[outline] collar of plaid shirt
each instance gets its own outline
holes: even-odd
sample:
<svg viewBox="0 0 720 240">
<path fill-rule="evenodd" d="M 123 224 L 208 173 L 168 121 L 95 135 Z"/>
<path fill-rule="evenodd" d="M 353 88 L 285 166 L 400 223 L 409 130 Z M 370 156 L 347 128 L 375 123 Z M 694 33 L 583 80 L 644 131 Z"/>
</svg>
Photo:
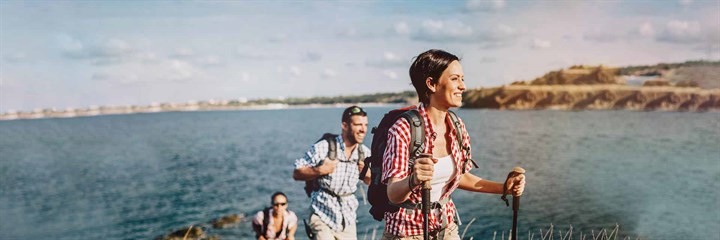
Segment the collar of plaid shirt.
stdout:
<svg viewBox="0 0 720 240">
<path fill-rule="evenodd" d="M 420 209 L 413 210 L 401 208 L 398 212 L 385 214 L 386 226 L 386 231 L 396 236 L 404 237 L 422 234 L 423 217 Z M 465 157 L 460 149 L 457 145 L 457 134 L 449 114 L 445 117 L 445 123 L 448 127 L 450 137 L 447 141 L 451 146 L 451 154 L 455 164 L 454 165 L 458 170 L 445 187 L 441 199 L 450 197 L 450 194 L 458 187 L 463 167 L 469 170 L 469 166 L 461 166 Z M 448 224 L 454 222 L 454 219 L 457 214 L 453 201 L 451 200 L 440 209 L 433 210 L 429 218 L 429 227 L 431 232 L 441 230 L 444 217 Z M 409 166 L 407 156 L 407 145 L 403 146 L 395 146 L 400 141 L 388 141 L 388 148 L 392 148 L 395 152 L 390 155 L 392 159 L 387 159 L 387 154 L 385 161 L 393 161 L 385 165 L 390 168 L 400 168 Z M 417 108 L 425 123 L 425 130 L 426 134 L 425 145 L 426 143 L 425 153 L 432 154 L 434 146 L 432 142 L 433 138 L 436 134 L 427 114 L 424 104 L 420 103 Z M 392 127 L 397 131 L 390 131 L 394 138 L 399 139 L 404 139 L 405 144 L 410 141 L 410 127 L 407 121 L 403 120 L 398 122 Z M 411 193 L 409 200 L 413 203 L 417 203 L 421 201 L 421 191 Z M 391 177 L 406 178 L 410 173 L 409 169 L 396 169 L 399 174 Z M 469 136 L 466 133 L 462 136 L 464 145 L 470 146 Z M 466 132 L 464 124 L 462 124 L 463 132 Z M 406 161 L 403 165 L 402 161 Z"/>
</svg>

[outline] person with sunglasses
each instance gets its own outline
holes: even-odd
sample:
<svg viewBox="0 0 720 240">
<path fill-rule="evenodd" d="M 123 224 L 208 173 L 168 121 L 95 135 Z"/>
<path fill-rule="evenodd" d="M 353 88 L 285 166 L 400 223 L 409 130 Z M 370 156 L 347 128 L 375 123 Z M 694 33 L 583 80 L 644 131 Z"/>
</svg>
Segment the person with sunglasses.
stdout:
<svg viewBox="0 0 720 240">
<path fill-rule="evenodd" d="M 294 235 L 296 231 L 298 218 L 294 212 L 287 210 L 288 206 L 288 200 L 285 194 L 281 192 L 276 192 L 271 197 L 271 202 L 272 206 L 261 211 L 260 211 L 253 217 L 252 224 L 258 240 L 271 240 L 276 239 L 281 240 L 286 239 L 291 240 L 295 239 Z"/>
<path fill-rule="evenodd" d="M 355 195 L 360 173 L 364 165 L 363 159 L 370 156 L 370 149 L 362 143 L 367 131 L 368 122 L 367 113 L 361 108 L 357 106 L 350 106 L 343 111 L 341 121 L 341 134 L 334 137 L 334 141 L 322 139 L 310 147 L 304 156 L 295 161 L 295 169 L 293 173 L 293 178 L 298 181 L 317 180 L 318 188 L 310 193 L 311 203 L 309 221 L 306 228 L 311 239 L 357 239 L 356 232 L 356 213 L 359 203 Z M 328 153 L 332 151 L 329 142 L 334 142 L 336 155 L 335 160 L 330 159 Z M 367 174 L 362 179 L 365 184 L 369 183 L 371 177 Z"/>
</svg>

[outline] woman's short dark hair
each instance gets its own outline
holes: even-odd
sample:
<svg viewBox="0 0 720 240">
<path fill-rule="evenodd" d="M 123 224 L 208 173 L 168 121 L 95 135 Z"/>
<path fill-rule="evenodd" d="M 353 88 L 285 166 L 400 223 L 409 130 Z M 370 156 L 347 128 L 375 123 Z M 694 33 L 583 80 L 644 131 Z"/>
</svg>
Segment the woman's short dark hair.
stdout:
<svg viewBox="0 0 720 240">
<path fill-rule="evenodd" d="M 287 200 L 287 196 L 282 192 L 275 192 L 271 197 L 271 203 L 275 203 L 274 202 L 275 197 L 280 196 L 282 196 L 286 198 Z"/>
<path fill-rule="evenodd" d="M 420 103 L 429 104 L 429 90 L 425 82 L 428 77 L 432 78 L 432 83 L 437 83 L 443 71 L 448 67 L 451 62 L 460 60 L 457 56 L 442 50 L 436 49 L 431 49 L 422 53 L 416 57 L 409 70 L 409 74 L 413 85 L 416 90 Z"/>
</svg>

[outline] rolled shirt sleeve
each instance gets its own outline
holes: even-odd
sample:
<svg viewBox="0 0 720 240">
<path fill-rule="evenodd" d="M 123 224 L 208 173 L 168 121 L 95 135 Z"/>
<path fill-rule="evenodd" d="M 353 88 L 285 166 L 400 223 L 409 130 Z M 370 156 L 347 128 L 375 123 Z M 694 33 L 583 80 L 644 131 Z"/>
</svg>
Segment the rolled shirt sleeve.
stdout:
<svg viewBox="0 0 720 240">
<path fill-rule="evenodd" d="M 383 172 L 382 181 L 385 185 L 390 178 L 396 178 L 403 179 L 407 177 L 409 173 L 409 148 L 408 150 L 410 139 L 410 124 L 405 118 L 399 118 L 388 131 L 387 145 L 383 157 Z"/>
<path fill-rule="evenodd" d="M 303 157 L 300 158 L 295 161 L 295 169 L 306 167 L 314 167 L 318 165 L 327 155 L 328 147 L 328 142 L 323 140 L 316 143 L 307 150 Z"/>
</svg>

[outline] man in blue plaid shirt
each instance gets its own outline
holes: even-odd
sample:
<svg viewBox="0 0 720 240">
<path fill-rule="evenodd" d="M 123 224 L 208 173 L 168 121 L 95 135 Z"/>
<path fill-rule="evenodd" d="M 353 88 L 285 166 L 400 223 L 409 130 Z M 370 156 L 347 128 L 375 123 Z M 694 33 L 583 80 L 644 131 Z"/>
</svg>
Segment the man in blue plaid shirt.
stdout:
<svg viewBox="0 0 720 240">
<path fill-rule="evenodd" d="M 357 239 L 356 232 L 356 213 L 359 203 L 354 194 L 356 190 L 360 172 L 364 166 L 364 162 L 358 158 L 362 155 L 370 157 L 370 149 L 362 144 L 364 138 L 366 134 L 368 123 L 366 112 L 361 108 L 356 106 L 352 106 L 344 110 L 342 117 L 342 134 L 335 137 L 337 156 L 335 161 L 328 158 L 329 144 L 328 140 L 321 140 L 310 147 L 303 157 L 295 161 L 295 169 L 293 173 L 293 178 L 299 181 L 316 180 L 320 188 L 311 193 L 311 214 L 309 218 L 309 225 L 314 239 Z M 371 180 L 368 173 L 363 179 L 366 185 Z"/>
</svg>

